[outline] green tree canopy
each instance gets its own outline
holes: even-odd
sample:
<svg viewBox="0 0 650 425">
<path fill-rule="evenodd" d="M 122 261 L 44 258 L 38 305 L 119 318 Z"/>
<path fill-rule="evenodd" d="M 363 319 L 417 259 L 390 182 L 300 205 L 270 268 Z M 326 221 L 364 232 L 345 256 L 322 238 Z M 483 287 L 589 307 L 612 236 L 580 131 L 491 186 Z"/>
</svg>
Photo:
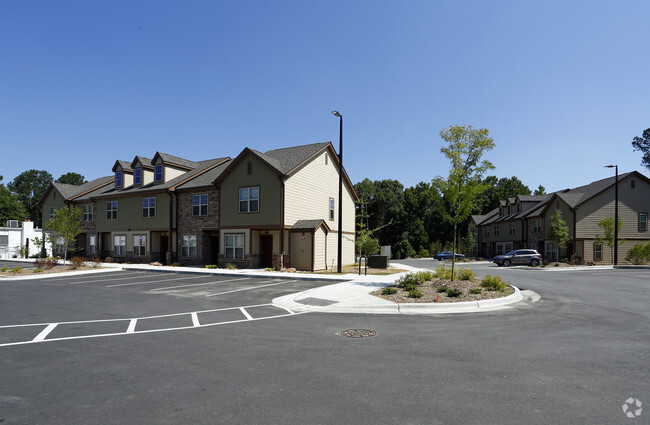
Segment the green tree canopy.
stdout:
<svg viewBox="0 0 650 425">
<path fill-rule="evenodd" d="M 77 237 L 82 231 L 82 221 L 81 223 L 82 210 L 77 207 L 63 208 L 56 211 L 55 215 L 45 223 L 46 236 L 53 246 L 59 245 L 63 247 L 64 251 L 64 258 L 68 258 L 68 253 L 73 250 L 76 244 Z"/>
<path fill-rule="evenodd" d="M 534 191 L 534 195 L 544 195 L 546 194 L 545 187 L 541 185 L 539 185 L 537 189 Z"/>
<path fill-rule="evenodd" d="M 14 220 L 23 221 L 27 217 L 27 213 L 22 203 L 19 201 L 17 196 L 9 191 L 3 184 L 0 184 L 0 226 L 4 226 L 7 220 Z"/>
<path fill-rule="evenodd" d="M 87 181 L 84 176 L 74 172 L 69 172 L 62 175 L 54 182 L 73 185 L 80 185 L 88 182 Z"/>
<path fill-rule="evenodd" d="M 499 206 L 499 201 L 519 195 L 530 195 L 531 191 L 529 187 L 523 184 L 521 180 L 514 176 L 509 178 L 502 178 L 497 180 L 497 176 L 488 176 L 482 181 L 486 188 L 485 192 L 479 197 L 477 204 L 477 208 L 475 212 L 485 214 Z"/>
<path fill-rule="evenodd" d="M 641 164 L 649 170 L 650 170 L 650 127 L 643 132 L 642 137 L 634 137 L 632 143 L 635 151 L 641 151 L 643 155 Z"/>
<path fill-rule="evenodd" d="M 41 208 L 39 202 L 41 198 L 53 180 L 52 176 L 49 172 L 41 170 L 35 170 L 33 169 L 20 174 L 6 186 L 17 195 L 17 199 L 21 202 L 30 218 L 34 221 L 36 226 L 42 226 Z"/>
<path fill-rule="evenodd" d="M 617 244 L 615 234 L 616 233 L 614 217 L 605 217 L 599 221 L 599 225 L 603 230 L 603 235 L 596 235 L 596 242 L 599 243 L 605 242 L 610 247 L 610 251 L 612 254 L 612 263 L 614 259 L 613 252 L 614 245 Z M 620 216 L 618 218 L 618 235 L 619 233 L 618 244 L 619 246 L 625 243 L 625 239 L 620 238 L 621 230 L 624 224 Z"/>
<path fill-rule="evenodd" d="M 559 248 L 564 246 L 568 243 L 570 239 L 568 227 L 566 223 L 563 219 L 561 210 L 557 209 L 553 215 L 551 219 L 551 224 L 547 235 L 549 240 L 553 241 L 556 246 L 556 261 L 559 260 Z"/>
</svg>

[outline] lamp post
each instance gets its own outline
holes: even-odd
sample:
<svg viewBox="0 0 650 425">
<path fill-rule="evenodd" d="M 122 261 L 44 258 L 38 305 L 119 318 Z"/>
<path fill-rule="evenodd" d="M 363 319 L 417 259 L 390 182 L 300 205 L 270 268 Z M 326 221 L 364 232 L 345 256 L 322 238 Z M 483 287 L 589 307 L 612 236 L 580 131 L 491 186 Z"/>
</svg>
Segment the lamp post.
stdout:
<svg viewBox="0 0 650 425">
<path fill-rule="evenodd" d="M 343 156 L 342 152 L 343 146 L 342 138 L 343 134 L 343 124 L 342 115 L 337 111 L 331 111 L 337 117 L 339 117 L 340 124 L 339 141 L 339 152 L 338 156 L 339 162 L 339 200 L 338 223 L 338 257 L 337 259 L 338 263 L 337 272 L 342 274 L 342 204 L 342 172 L 343 174 L 342 160 Z"/>
<path fill-rule="evenodd" d="M 604 166 L 607 168 L 615 168 L 615 213 L 614 222 L 615 220 L 614 227 L 614 258 L 613 262 L 615 266 L 618 264 L 618 165 L 611 165 Z"/>
</svg>

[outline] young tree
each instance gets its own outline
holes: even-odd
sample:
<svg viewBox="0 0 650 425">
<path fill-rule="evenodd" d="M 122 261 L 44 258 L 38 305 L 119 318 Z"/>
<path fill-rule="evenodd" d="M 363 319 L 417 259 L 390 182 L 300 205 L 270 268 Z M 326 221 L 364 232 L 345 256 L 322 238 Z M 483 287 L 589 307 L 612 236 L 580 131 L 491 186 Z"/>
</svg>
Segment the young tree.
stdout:
<svg viewBox="0 0 650 425">
<path fill-rule="evenodd" d="M 64 250 L 64 259 L 67 259 L 68 253 L 75 250 L 77 237 L 82 231 L 82 221 L 81 223 L 82 210 L 77 207 L 63 208 L 56 211 L 55 216 L 45 223 L 46 236 L 53 246 L 62 245 Z"/>
<path fill-rule="evenodd" d="M 548 235 L 549 240 L 553 241 L 556 246 L 556 261 L 560 260 L 559 259 L 559 249 L 567 244 L 570 239 L 567 223 L 563 219 L 561 210 L 557 209 L 553 215 L 551 219 L 551 223 Z"/>
<path fill-rule="evenodd" d="M 541 185 L 539 185 L 539 187 L 534 191 L 534 195 L 544 195 L 546 194 L 545 187 Z"/>
<path fill-rule="evenodd" d="M 390 222 L 378 228 L 371 230 L 368 228 L 367 224 L 369 216 L 366 210 L 365 201 L 360 201 L 358 206 L 357 221 L 357 226 L 358 230 L 356 235 L 355 244 L 359 258 L 362 256 L 367 256 L 376 254 L 380 249 L 379 240 L 374 235 L 378 230 L 391 224 Z"/>
<path fill-rule="evenodd" d="M 650 127 L 643 132 L 642 137 L 634 137 L 632 144 L 635 151 L 641 151 L 643 155 L 641 164 L 650 170 Z"/>
<path fill-rule="evenodd" d="M 24 172 L 19 175 L 11 182 L 6 186 L 13 192 L 17 194 L 18 199 L 24 206 L 30 218 L 34 221 L 36 226 L 42 226 L 41 207 L 38 203 L 48 187 L 53 181 L 52 175 L 46 171 L 33 169 Z"/>
<path fill-rule="evenodd" d="M 475 129 L 470 125 L 464 126 L 451 126 L 441 131 L 440 136 L 448 145 L 442 147 L 441 151 L 450 161 L 450 168 L 448 178 L 443 182 L 442 191 L 450 207 L 443 212 L 445 218 L 453 224 L 453 253 L 457 253 L 457 227 L 466 220 L 476 207 L 476 199 L 487 188 L 483 181 L 483 176 L 486 171 L 494 168 L 491 162 L 481 159 L 486 152 L 494 148 L 494 143 L 487 129 Z M 452 279 L 454 278 L 455 255 L 452 255 Z"/>
<path fill-rule="evenodd" d="M 87 181 L 84 176 L 74 172 L 69 172 L 62 175 L 54 182 L 73 185 L 81 185 L 88 182 Z"/>
<path fill-rule="evenodd" d="M 621 245 L 625 243 L 625 239 L 618 237 L 618 244 L 615 239 L 615 222 L 614 217 L 606 217 L 600 220 L 599 225 L 603 230 L 603 236 L 596 235 L 596 243 L 602 244 L 603 241 L 606 242 L 610 249 L 612 260 L 612 264 L 614 259 L 613 250 L 615 244 Z M 618 218 L 618 229 L 619 235 L 624 224 L 620 216 Z"/>
<path fill-rule="evenodd" d="M 27 217 L 27 213 L 22 203 L 18 199 L 16 195 L 12 193 L 2 184 L 0 184 L 0 226 L 4 226 L 7 220 L 15 220 L 22 221 Z"/>
</svg>

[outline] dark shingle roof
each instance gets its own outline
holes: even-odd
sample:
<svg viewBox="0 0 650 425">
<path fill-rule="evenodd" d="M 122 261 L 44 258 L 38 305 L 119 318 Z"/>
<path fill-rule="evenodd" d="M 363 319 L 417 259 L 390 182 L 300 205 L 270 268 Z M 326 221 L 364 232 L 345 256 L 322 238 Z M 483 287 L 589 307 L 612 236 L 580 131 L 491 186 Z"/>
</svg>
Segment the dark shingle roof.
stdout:
<svg viewBox="0 0 650 425">
<path fill-rule="evenodd" d="M 117 160 L 113 167 L 112 171 L 116 171 L 117 165 L 119 164 L 123 170 L 131 170 L 131 162 L 123 160 Z"/>
<path fill-rule="evenodd" d="M 140 156 L 136 156 L 131 164 L 131 167 L 134 168 L 137 161 L 139 161 L 143 167 L 152 168 L 153 168 L 152 161 L 152 159 Z"/>
<path fill-rule="evenodd" d="M 194 188 L 212 186 L 214 181 L 218 178 L 231 162 L 231 158 L 220 158 L 212 160 L 202 161 L 196 169 L 183 175 L 181 181 L 191 178 L 188 182 L 182 184 L 177 187 L 179 189 L 190 189 Z M 216 164 L 220 164 L 211 169 L 208 169 Z M 198 176 L 193 179 L 192 176 Z"/>
<path fill-rule="evenodd" d="M 303 162 L 330 144 L 329 142 L 323 142 L 286 148 L 271 150 L 264 153 L 265 156 L 274 159 L 274 162 L 268 162 L 282 173 L 286 175 Z"/>
<path fill-rule="evenodd" d="M 329 228 L 323 219 L 312 219 L 310 220 L 299 220 L 292 226 L 292 230 L 311 230 L 316 229 L 322 225 L 324 225 L 329 231 Z"/>
<path fill-rule="evenodd" d="M 64 199 L 68 199 L 75 195 L 75 194 L 79 192 L 78 188 L 80 187 L 76 185 L 75 185 L 59 183 L 54 182 L 53 185 L 61 194 L 64 198 Z"/>
<path fill-rule="evenodd" d="M 179 166 L 193 169 L 197 167 L 199 163 L 197 162 L 178 157 L 164 153 L 158 151 L 157 155 L 161 157 L 165 163 L 179 165 Z"/>
</svg>

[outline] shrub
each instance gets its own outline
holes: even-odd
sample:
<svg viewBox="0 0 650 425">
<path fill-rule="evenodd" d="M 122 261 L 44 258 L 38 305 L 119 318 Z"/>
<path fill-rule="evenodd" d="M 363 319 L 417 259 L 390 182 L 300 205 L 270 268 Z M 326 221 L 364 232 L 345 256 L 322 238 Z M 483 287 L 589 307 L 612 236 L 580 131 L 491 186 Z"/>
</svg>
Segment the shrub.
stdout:
<svg viewBox="0 0 650 425">
<path fill-rule="evenodd" d="M 264 270 L 268 272 L 272 272 L 276 271 L 276 269 L 272 267 L 268 267 Z"/>
<path fill-rule="evenodd" d="M 430 253 L 429 252 L 426 248 L 422 247 L 420 247 L 420 248 L 418 251 L 418 256 L 423 257 L 430 257 Z"/>
<path fill-rule="evenodd" d="M 409 297 L 414 298 L 421 298 L 423 295 L 421 291 L 420 291 L 416 288 L 409 290 Z"/>
<path fill-rule="evenodd" d="M 22 271 L 22 267 L 16 267 L 10 270 L 12 271 L 10 272 L 15 273 L 21 273 Z"/>
<path fill-rule="evenodd" d="M 398 287 L 404 288 L 408 285 L 419 285 L 420 281 L 417 275 L 417 273 L 409 273 L 405 275 L 396 280 L 396 283 Z"/>
<path fill-rule="evenodd" d="M 428 270 L 423 270 L 425 271 L 420 271 L 416 273 L 416 277 L 417 277 L 419 283 L 422 283 L 436 279 L 436 275 L 435 272 Z"/>
<path fill-rule="evenodd" d="M 84 266 L 86 259 L 81 257 L 74 257 L 70 259 L 71 266 L 76 269 L 81 267 Z"/>
<path fill-rule="evenodd" d="M 407 284 L 403 287 L 405 291 L 410 291 L 414 289 L 417 289 L 418 285 L 413 283 L 408 283 L 410 284 Z"/>
<path fill-rule="evenodd" d="M 386 287 L 382 290 L 382 294 L 385 295 L 391 295 L 397 293 L 397 291 L 398 291 L 396 287 L 390 286 L 392 287 Z"/>
<path fill-rule="evenodd" d="M 237 268 L 235 265 L 236 264 L 230 263 L 226 263 L 225 267 L 227 268 L 225 269 L 233 270 Z"/>
<path fill-rule="evenodd" d="M 43 269 L 45 268 L 50 269 L 57 265 L 57 260 L 53 258 L 47 257 L 49 258 L 43 258 L 37 259 L 34 263 L 38 269 L 39 268 Z"/>
<path fill-rule="evenodd" d="M 113 263 L 116 261 L 111 257 L 106 257 L 104 260 L 105 263 Z"/>
<path fill-rule="evenodd" d="M 495 276 L 493 277 L 488 275 L 481 281 L 481 286 L 491 291 L 503 291 L 507 286 L 505 282 L 503 282 L 501 276 Z"/>
<path fill-rule="evenodd" d="M 180 267 L 181 265 L 180 263 L 176 262 L 175 262 L 171 264 L 171 267 Z"/>
<path fill-rule="evenodd" d="M 92 266 L 96 268 L 101 264 L 101 259 L 99 257 L 95 256 L 96 257 L 92 257 L 90 261 L 92 262 Z"/>
<path fill-rule="evenodd" d="M 473 288 L 469 290 L 469 293 L 472 294 L 480 294 L 482 293 L 482 289 L 480 288 Z"/>
<path fill-rule="evenodd" d="M 436 270 L 435 274 L 439 279 L 446 280 L 452 280 L 452 275 L 451 268 L 448 268 L 444 266 L 438 266 Z M 456 268 L 455 273 L 456 276 L 458 272 Z"/>
<path fill-rule="evenodd" d="M 450 289 L 445 285 L 443 285 L 441 286 L 437 289 L 437 292 L 441 293 L 446 292 Z"/>
<path fill-rule="evenodd" d="M 8 269 L 9 268 L 5 266 L 1 268 L 0 269 L 1 272 L 6 272 Z"/>
<path fill-rule="evenodd" d="M 32 271 L 35 273 L 39 273 L 43 272 L 43 269 L 41 268 L 36 268 Z"/>
<path fill-rule="evenodd" d="M 629 262 L 636 265 L 641 265 L 646 263 L 650 261 L 650 242 L 643 244 L 635 244 L 627 253 L 625 257 L 625 261 Z"/>
<path fill-rule="evenodd" d="M 219 267 L 216 265 L 205 265 L 204 267 L 207 269 L 215 269 Z"/>
<path fill-rule="evenodd" d="M 463 294 L 463 291 L 460 289 L 454 288 L 452 288 L 447 290 L 447 296 L 450 297 L 458 297 Z"/>
<path fill-rule="evenodd" d="M 469 281 L 471 281 L 475 279 L 475 274 L 472 269 L 466 268 L 464 268 L 459 270 L 459 276 L 460 280 Z"/>
</svg>

